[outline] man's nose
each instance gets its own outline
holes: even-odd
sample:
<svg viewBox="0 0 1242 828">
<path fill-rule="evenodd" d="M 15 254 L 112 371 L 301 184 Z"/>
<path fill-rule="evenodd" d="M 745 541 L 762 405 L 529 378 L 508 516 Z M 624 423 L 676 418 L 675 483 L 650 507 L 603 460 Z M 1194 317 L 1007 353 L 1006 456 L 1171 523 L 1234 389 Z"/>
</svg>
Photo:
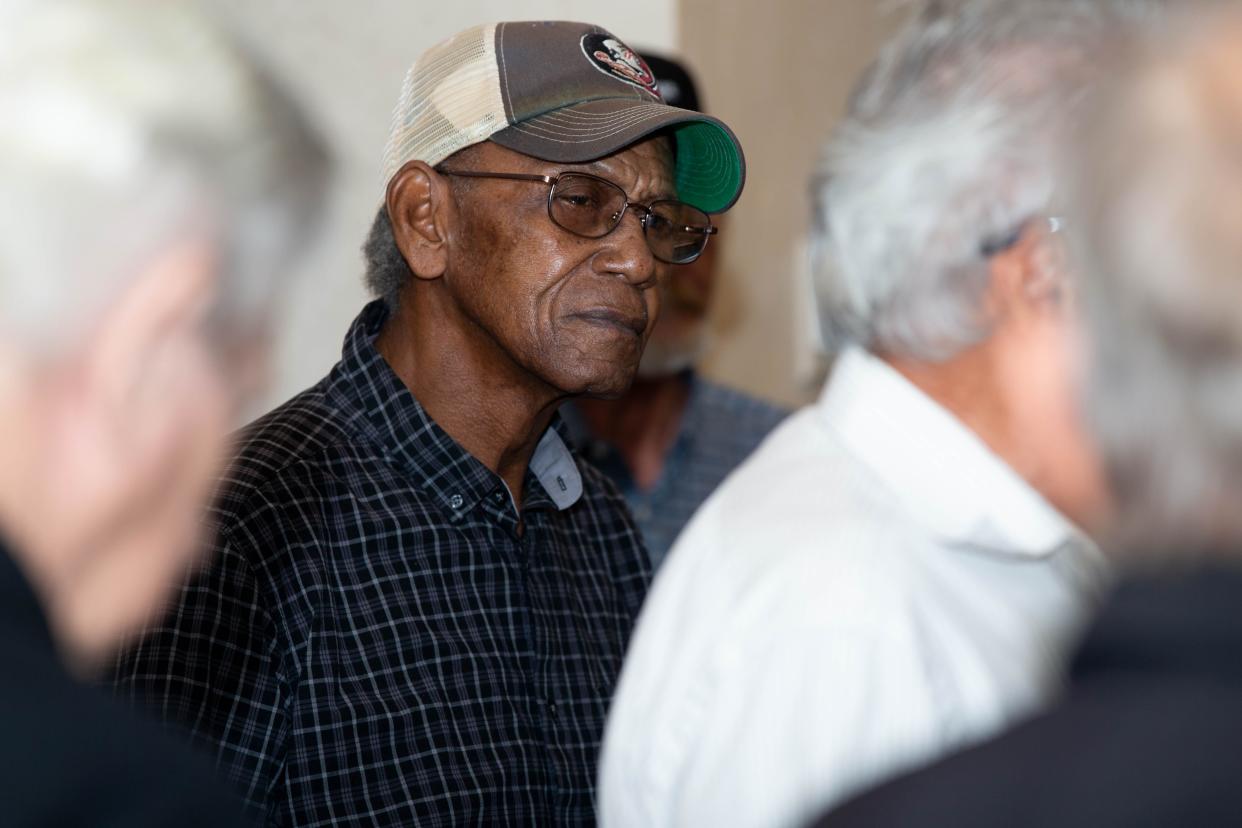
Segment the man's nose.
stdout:
<svg viewBox="0 0 1242 828">
<path fill-rule="evenodd" d="M 617 227 L 609 234 L 600 240 L 605 244 L 597 259 L 597 267 L 604 271 L 618 274 L 637 287 L 643 288 L 655 285 L 657 274 L 656 261 L 647 242 L 643 228 L 644 211 L 631 206 L 626 211 Z"/>
</svg>

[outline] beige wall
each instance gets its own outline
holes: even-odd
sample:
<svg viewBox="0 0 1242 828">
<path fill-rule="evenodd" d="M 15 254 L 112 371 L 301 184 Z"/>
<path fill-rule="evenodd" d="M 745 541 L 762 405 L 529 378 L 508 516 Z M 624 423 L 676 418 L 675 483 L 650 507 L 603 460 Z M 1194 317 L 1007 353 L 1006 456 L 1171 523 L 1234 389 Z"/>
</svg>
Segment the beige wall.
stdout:
<svg viewBox="0 0 1242 828">
<path fill-rule="evenodd" d="M 746 191 L 722 228 L 724 270 L 714 310 L 716 338 L 704 368 L 712 376 L 765 397 L 792 405 L 806 401 L 817 389 L 820 372 L 812 348 L 814 318 L 802 247 L 809 213 L 807 178 L 814 168 L 822 141 L 842 112 L 850 87 L 895 23 L 892 15 L 881 14 L 878 0 L 769 0 L 762 2 L 703 0 L 680 0 L 681 51 L 695 68 L 709 109 L 736 129 L 749 160 Z"/>
</svg>

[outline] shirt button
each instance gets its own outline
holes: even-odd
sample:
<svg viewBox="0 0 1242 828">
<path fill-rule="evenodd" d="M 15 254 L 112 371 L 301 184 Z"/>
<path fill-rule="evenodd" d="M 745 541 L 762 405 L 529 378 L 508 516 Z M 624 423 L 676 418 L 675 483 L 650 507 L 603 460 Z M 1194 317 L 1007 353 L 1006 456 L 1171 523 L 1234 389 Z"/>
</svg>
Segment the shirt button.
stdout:
<svg viewBox="0 0 1242 828">
<path fill-rule="evenodd" d="M 498 504 L 503 504 L 505 496 L 503 492 L 499 491 L 495 491 L 492 496 L 494 501 Z"/>
<path fill-rule="evenodd" d="M 549 700 L 547 704 L 548 708 L 549 715 L 555 718 L 557 715 L 558 710 L 557 705 L 554 701 Z"/>
<path fill-rule="evenodd" d="M 454 509 L 460 509 L 464 503 L 464 498 L 459 494 L 453 494 L 449 499 L 449 504 Z"/>
</svg>

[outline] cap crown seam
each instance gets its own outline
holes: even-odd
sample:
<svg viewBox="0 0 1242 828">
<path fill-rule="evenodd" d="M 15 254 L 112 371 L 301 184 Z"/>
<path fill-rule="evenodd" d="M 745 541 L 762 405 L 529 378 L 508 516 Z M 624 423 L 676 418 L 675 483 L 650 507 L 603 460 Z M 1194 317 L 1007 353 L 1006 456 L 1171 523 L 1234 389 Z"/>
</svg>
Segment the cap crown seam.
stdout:
<svg viewBox="0 0 1242 828">
<path fill-rule="evenodd" d="M 504 34 L 507 24 L 502 21 L 497 27 L 497 33 L 498 41 L 495 46 L 500 63 L 499 80 L 506 110 L 505 115 L 506 122 L 511 124 L 515 121 L 511 120 L 516 118 L 516 112 L 511 99 L 507 75 L 507 66 L 504 48 Z"/>
</svg>

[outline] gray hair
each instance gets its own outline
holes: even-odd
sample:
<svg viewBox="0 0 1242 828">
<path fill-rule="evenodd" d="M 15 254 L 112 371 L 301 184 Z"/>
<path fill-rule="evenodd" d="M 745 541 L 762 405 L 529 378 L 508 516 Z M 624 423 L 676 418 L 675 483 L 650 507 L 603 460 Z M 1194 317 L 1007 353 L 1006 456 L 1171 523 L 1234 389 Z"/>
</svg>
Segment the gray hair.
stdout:
<svg viewBox="0 0 1242 828">
<path fill-rule="evenodd" d="M 390 311 L 396 311 L 402 291 L 414 276 L 396 242 L 390 218 L 385 205 L 380 205 L 362 249 L 365 264 L 364 283 L 373 296 L 383 299 Z"/>
<path fill-rule="evenodd" d="M 220 297 L 212 317 L 226 330 L 255 327 L 273 299 L 274 275 L 287 270 L 287 259 L 318 217 L 327 168 L 325 152 L 292 103 L 205 20 L 184 5 L 136 0 L 5 0 L 0 11 L 0 193 L 0 330 L 37 348 L 58 348 L 80 332 L 139 269 L 182 240 L 201 237 L 219 255 Z"/>
<path fill-rule="evenodd" d="M 988 284 L 988 264 L 981 250 L 984 243 L 1010 235 L 1029 219 L 1048 212 L 1054 193 L 1054 146 L 1086 82 L 1099 43 L 1121 17 L 1143 16 L 1152 4 L 1117 0 L 943 0 L 925 3 L 882 52 L 855 89 L 847 116 L 828 144 L 815 190 L 817 220 L 812 248 L 823 326 L 830 350 L 849 343 L 924 360 L 943 360 L 989 336 L 982 303 Z"/>
<path fill-rule="evenodd" d="M 1235 3 L 1233 16 L 1222 21 L 1214 15 L 1172 38 L 1167 27 L 1130 48 L 1117 65 L 1112 86 L 1102 90 L 1067 178 L 1075 183 L 1067 196 L 1079 218 L 1069 231 L 1074 264 L 1081 277 L 1088 343 L 1086 412 L 1108 470 L 1119 508 L 1114 543 L 1136 557 L 1152 551 L 1190 556 L 1211 549 L 1235 549 L 1242 540 L 1242 274 L 1242 173 L 1237 158 L 1242 122 L 1242 19 Z"/>
</svg>

